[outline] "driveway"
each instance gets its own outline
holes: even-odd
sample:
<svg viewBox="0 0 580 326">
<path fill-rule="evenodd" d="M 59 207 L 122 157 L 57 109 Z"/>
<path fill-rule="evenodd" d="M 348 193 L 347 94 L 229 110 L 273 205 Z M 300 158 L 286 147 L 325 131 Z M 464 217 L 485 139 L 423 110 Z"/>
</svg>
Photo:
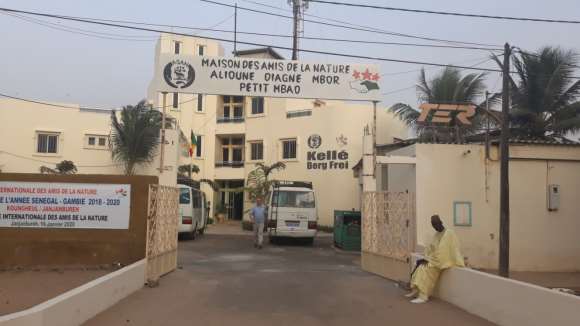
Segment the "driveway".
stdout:
<svg viewBox="0 0 580 326">
<path fill-rule="evenodd" d="M 261 251 L 253 248 L 250 234 L 239 232 L 228 227 L 214 226 L 209 233 L 192 241 L 179 241 L 179 269 L 162 278 L 158 287 L 142 289 L 86 323 L 87 326 L 141 325 L 250 325 L 254 326 L 311 325 L 446 325 L 493 325 L 446 303 L 436 300 L 423 305 L 412 305 L 403 297 L 404 291 L 394 283 L 361 270 L 359 266 L 360 256 L 336 252 L 331 246 L 333 240 L 328 236 L 319 237 L 312 248 L 291 243 L 267 245 Z"/>
</svg>

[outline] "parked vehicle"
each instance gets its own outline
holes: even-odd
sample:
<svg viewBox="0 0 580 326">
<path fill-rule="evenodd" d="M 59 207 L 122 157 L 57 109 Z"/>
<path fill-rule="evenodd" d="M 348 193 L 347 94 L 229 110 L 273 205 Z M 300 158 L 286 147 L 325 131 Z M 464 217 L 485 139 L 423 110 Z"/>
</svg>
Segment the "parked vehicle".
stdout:
<svg viewBox="0 0 580 326">
<path fill-rule="evenodd" d="M 283 237 L 302 238 L 312 244 L 317 233 L 318 221 L 318 217 L 315 198 L 315 193 L 311 182 L 291 181 L 274 181 L 266 198 L 268 226 L 268 233 L 271 241 L 279 237 Z"/>
<path fill-rule="evenodd" d="M 178 227 L 178 234 L 185 234 L 189 239 L 194 239 L 197 233 L 203 234 L 207 225 L 209 214 L 209 208 L 207 203 L 205 194 L 199 190 L 183 184 L 178 184 L 180 192 L 179 197 L 179 207 L 180 211 Z"/>
</svg>

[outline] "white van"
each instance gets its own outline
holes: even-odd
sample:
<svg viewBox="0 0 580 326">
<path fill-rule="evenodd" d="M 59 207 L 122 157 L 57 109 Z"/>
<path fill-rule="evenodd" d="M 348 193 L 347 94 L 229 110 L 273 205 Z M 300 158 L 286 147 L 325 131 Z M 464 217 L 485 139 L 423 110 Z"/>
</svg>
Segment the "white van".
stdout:
<svg viewBox="0 0 580 326">
<path fill-rule="evenodd" d="M 197 233 L 203 234 L 207 225 L 209 213 L 205 194 L 199 190 L 183 184 L 178 184 L 180 193 L 179 196 L 179 207 L 180 213 L 179 217 L 178 230 L 178 234 L 186 234 L 189 239 L 194 239 L 196 234 Z"/>
<path fill-rule="evenodd" d="M 268 231 L 271 241 L 278 237 L 285 237 L 302 238 L 312 243 L 317 233 L 318 219 L 314 190 L 311 182 L 289 181 L 274 181 L 266 198 L 268 227 Z"/>
</svg>

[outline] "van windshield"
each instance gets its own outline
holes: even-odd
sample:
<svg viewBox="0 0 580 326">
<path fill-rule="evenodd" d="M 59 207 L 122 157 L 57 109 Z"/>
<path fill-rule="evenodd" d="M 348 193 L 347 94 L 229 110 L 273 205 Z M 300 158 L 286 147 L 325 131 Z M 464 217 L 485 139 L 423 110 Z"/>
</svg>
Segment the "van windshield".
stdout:
<svg viewBox="0 0 580 326">
<path fill-rule="evenodd" d="M 185 188 L 180 188 L 180 192 L 179 201 L 180 204 L 189 204 L 190 202 L 190 196 L 189 189 Z"/>
<path fill-rule="evenodd" d="M 313 192 L 301 191 L 277 191 L 273 193 L 272 202 L 272 206 L 284 207 L 297 208 L 315 208 L 315 200 Z"/>
</svg>

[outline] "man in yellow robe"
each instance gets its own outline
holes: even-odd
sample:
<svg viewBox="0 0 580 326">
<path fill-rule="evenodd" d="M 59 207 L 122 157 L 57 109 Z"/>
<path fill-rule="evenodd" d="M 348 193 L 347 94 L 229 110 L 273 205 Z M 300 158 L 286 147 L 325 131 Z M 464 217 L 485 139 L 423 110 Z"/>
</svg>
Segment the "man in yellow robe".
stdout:
<svg viewBox="0 0 580 326">
<path fill-rule="evenodd" d="M 459 242 L 455 233 L 451 229 L 446 229 L 438 215 L 431 216 L 431 223 L 436 232 L 433 240 L 429 246 L 425 248 L 424 254 L 425 258 L 418 261 L 417 266 L 412 275 L 411 282 L 411 288 L 412 292 L 406 295 L 406 297 L 413 297 L 412 303 L 426 303 L 433 292 L 441 272 L 447 268 L 456 267 L 465 267 L 464 260 L 459 249 Z"/>
</svg>

